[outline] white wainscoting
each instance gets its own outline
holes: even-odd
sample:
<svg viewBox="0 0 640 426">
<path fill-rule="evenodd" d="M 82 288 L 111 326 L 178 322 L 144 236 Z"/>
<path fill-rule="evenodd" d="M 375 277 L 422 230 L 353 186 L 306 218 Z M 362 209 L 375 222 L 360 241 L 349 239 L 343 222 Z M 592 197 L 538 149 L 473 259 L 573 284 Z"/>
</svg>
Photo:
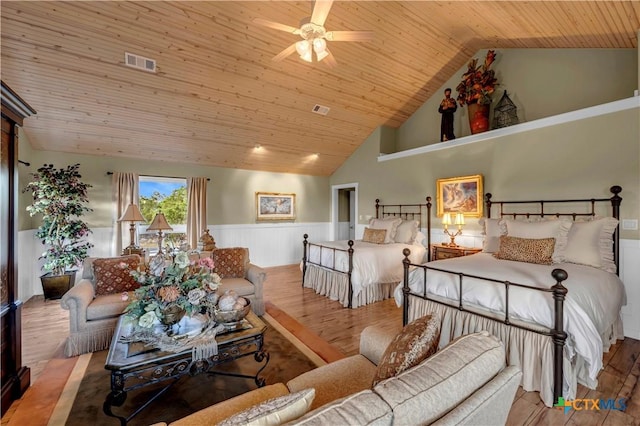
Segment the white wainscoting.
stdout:
<svg viewBox="0 0 640 426">
<path fill-rule="evenodd" d="M 624 336 L 640 339 L 640 240 L 620 240 L 620 275 L 625 287 L 627 298 L 627 303 L 622 309 L 622 316 L 624 327 Z"/>
<path fill-rule="evenodd" d="M 249 247 L 251 260 L 254 264 L 265 267 L 295 264 L 301 262 L 303 249 L 303 235 L 307 232 L 310 241 L 328 241 L 330 223 L 283 223 L 273 222 L 269 223 L 238 225 L 208 225 L 218 247 L 232 247 L 236 246 Z M 19 231 L 18 299 L 26 302 L 31 296 L 43 294 L 40 280 L 42 261 L 37 259 L 44 250 L 39 240 L 35 238 L 35 230 Z M 92 233 L 88 241 L 95 245 L 90 251 L 90 256 L 97 257 L 109 257 L 115 255 L 112 249 L 113 229 L 109 228 L 92 228 Z M 81 269 L 76 276 L 76 280 L 81 279 Z"/>
<path fill-rule="evenodd" d="M 307 233 L 310 241 L 326 241 L 329 237 L 330 223 L 273 223 L 238 225 L 208 225 L 218 247 L 229 247 L 238 246 L 250 248 L 250 255 L 252 263 L 265 267 L 295 264 L 301 262 L 303 234 Z M 627 297 L 627 303 L 622 310 L 625 336 L 640 339 L 640 261 L 640 240 L 620 240 L 621 259 L 620 264 L 620 276 L 625 286 Z M 19 281 L 18 298 L 24 302 L 34 295 L 38 295 L 43 293 L 39 278 L 42 273 L 41 263 L 38 259 L 44 248 L 35 237 L 35 230 L 19 231 L 18 277 Z M 90 256 L 105 257 L 111 256 L 112 228 L 94 228 L 90 240 L 96 246 L 90 251 Z M 456 242 L 462 246 L 482 247 L 482 235 L 465 230 L 464 234 L 456 238 Z M 434 228 L 432 232 L 432 243 L 448 241 L 448 237 Z M 357 224 L 356 229 L 357 238 L 361 239 L 365 225 Z"/>
<path fill-rule="evenodd" d="M 309 241 L 325 241 L 329 239 L 330 223 L 274 223 L 238 225 L 209 225 L 210 232 L 214 238 L 217 247 L 249 247 L 251 262 L 262 267 L 267 267 L 294 264 L 301 262 L 303 251 L 303 234 L 309 234 Z"/>
</svg>

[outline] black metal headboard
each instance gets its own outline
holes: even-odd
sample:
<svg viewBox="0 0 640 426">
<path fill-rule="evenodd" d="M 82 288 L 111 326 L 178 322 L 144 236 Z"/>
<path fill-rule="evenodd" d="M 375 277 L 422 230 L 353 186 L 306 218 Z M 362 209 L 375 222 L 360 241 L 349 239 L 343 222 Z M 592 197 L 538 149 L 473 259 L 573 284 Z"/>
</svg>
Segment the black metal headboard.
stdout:
<svg viewBox="0 0 640 426">
<path fill-rule="evenodd" d="M 423 226 L 422 218 L 424 214 L 427 220 L 426 229 L 427 245 L 429 256 L 431 252 L 429 248 L 431 245 L 431 215 L 432 199 L 430 195 L 425 198 L 426 203 L 422 204 L 380 204 L 380 199 L 375 199 L 376 218 L 382 218 L 392 216 L 399 217 L 405 220 L 417 220 L 419 223 L 418 228 L 422 230 Z"/>
<path fill-rule="evenodd" d="M 431 196 L 426 196 L 426 203 L 420 204 L 380 204 L 380 199 L 375 199 L 376 218 L 383 218 L 391 216 L 399 217 L 405 220 L 417 220 L 419 223 L 419 227 L 422 228 L 422 219 L 423 215 L 426 215 L 427 221 L 427 229 L 430 229 L 430 223 L 431 219 L 428 213 L 431 206 Z"/>
<path fill-rule="evenodd" d="M 610 202 L 612 210 L 612 216 L 619 220 L 620 218 L 620 206 L 622 199 L 618 194 L 622 191 L 621 186 L 614 185 L 609 189 L 613 196 L 609 198 L 570 199 L 554 200 L 502 201 L 493 201 L 491 192 L 485 195 L 486 215 L 489 219 L 491 216 L 491 207 L 495 205 L 499 206 L 499 217 L 511 217 L 516 220 L 519 217 L 543 217 L 547 216 L 564 217 L 572 217 L 573 221 L 578 217 L 592 217 L 596 216 L 595 207 L 596 203 L 605 202 Z M 564 203 L 586 203 L 587 207 L 584 212 L 552 212 L 544 209 L 550 204 L 556 206 Z M 613 235 L 613 243 L 614 261 L 616 265 L 616 273 L 619 273 L 619 225 Z M 536 212 L 506 211 L 510 206 L 523 204 L 536 205 L 540 210 Z"/>
</svg>

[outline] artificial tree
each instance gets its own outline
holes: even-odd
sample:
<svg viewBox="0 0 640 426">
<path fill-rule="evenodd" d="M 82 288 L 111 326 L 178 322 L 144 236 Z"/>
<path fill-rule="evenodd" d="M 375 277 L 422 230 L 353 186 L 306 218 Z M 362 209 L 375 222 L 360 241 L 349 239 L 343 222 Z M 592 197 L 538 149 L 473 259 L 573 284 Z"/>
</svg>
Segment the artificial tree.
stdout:
<svg viewBox="0 0 640 426">
<path fill-rule="evenodd" d="M 46 164 L 32 174 L 33 180 L 29 182 L 23 192 L 31 192 L 33 197 L 33 203 L 26 208 L 31 216 L 42 214 L 42 222 L 37 231 L 36 236 L 46 248 L 40 257 L 44 262 L 43 269 L 48 272 L 41 276 L 45 299 L 61 297 L 75 282 L 75 270 L 68 270 L 80 264 L 88 255 L 88 251 L 93 245 L 85 240 L 91 231 L 86 223 L 80 219 L 85 213 L 93 210 L 86 206 L 88 202 L 87 191 L 92 186 L 82 182 L 78 164 L 71 165 L 64 168 L 57 169 L 51 164 Z"/>
</svg>

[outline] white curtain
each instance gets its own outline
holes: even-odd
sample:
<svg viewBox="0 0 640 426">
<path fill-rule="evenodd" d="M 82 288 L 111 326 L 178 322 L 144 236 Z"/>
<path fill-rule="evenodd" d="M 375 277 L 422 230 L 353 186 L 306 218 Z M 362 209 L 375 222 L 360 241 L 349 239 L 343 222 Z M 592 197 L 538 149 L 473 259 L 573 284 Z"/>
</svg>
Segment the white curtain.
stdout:
<svg viewBox="0 0 640 426">
<path fill-rule="evenodd" d="M 123 246 L 128 246 L 130 241 L 129 223 L 118 222 L 118 220 L 124 212 L 130 202 L 139 206 L 139 176 L 135 173 L 130 173 L 114 172 L 112 183 L 113 190 L 114 208 L 113 212 L 114 216 L 114 227 L 112 247 L 113 251 L 112 254 L 116 256 L 121 254 Z"/>
<path fill-rule="evenodd" d="M 207 213 L 206 209 L 207 203 L 206 197 L 207 189 L 207 177 L 189 177 L 187 180 L 187 241 L 192 249 L 196 249 L 199 238 L 207 227 Z"/>
</svg>

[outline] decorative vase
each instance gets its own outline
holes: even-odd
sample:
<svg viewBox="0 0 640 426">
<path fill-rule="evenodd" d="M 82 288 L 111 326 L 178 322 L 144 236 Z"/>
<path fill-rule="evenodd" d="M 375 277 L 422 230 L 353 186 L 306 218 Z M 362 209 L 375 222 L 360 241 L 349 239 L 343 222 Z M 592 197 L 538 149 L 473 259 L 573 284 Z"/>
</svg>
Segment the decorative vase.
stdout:
<svg viewBox="0 0 640 426">
<path fill-rule="evenodd" d="M 183 318 L 185 314 L 185 310 L 178 305 L 170 305 L 163 309 L 162 314 L 161 322 L 167 330 L 169 330 Z"/>
<path fill-rule="evenodd" d="M 489 130 L 489 111 L 490 105 L 484 104 L 473 103 L 468 105 L 469 123 L 471 134 L 475 134 L 484 132 Z"/>
</svg>

